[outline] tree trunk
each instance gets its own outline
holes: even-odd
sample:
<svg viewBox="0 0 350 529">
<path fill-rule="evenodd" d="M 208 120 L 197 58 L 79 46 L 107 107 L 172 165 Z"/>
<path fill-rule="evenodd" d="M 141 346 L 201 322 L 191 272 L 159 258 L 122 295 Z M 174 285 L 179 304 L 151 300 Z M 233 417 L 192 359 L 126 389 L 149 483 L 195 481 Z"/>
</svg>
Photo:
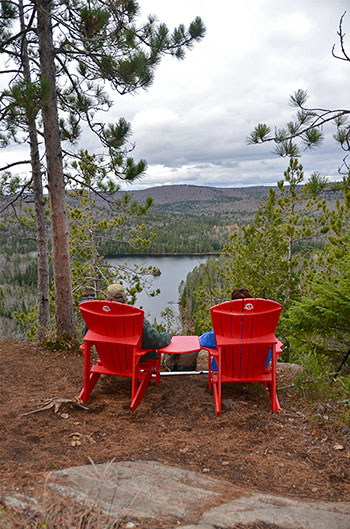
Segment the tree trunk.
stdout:
<svg viewBox="0 0 350 529">
<path fill-rule="evenodd" d="M 48 238 L 48 233 L 46 225 L 45 202 L 43 191 L 38 142 L 35 115 L 32 107 L 34 103 L 31 101 L 27 110 L 27 121 L 29 133 L 30 152 L 33 183 L 34 202 L 35 206 L 36 232 L 37 243 L 38 289 L 37 297 L 38 309 L 38 322 L 37 338 L 43 341 L 50 329 L 50 314 L 49 291 L 50 286 L 49 275 Z M 30 67 L 26 34 L 24 34 L 21 50 L 24 78 L 27 83 L 31 83 Z M 25 27 L 23 8 L 23 0 L 19 1 L 21 31 L 24 31 Z"/>
<path fill-rule="evenodd" d="M 50 329 L 50 311 L 49 292 L 50 288 L 48 246 L 48 234 L 46 225 L 45 204 L 45 200 L 43 194 L 42 180 L 36 131 L 35 130 L 34 135 L 30 129 L 30 144 L 32 164 L 33 185 L 36 221 L 37 239 L 38 289 L 37 295 L 38 309 L 38 325 L 37 336 L 38 340 L 43 340 Z"/>
<path fill-rule="evenodd" d="M 43 82 L 48 84 L 48 94 L 42 104 L 42 110 L 48 177 L 50 200 L 53 262 L 54 281 L 55 291 L 55 312 L 57 336 L 75 337 L 74 317 L 69 248 L 68 227 L 61 144 L 58 117 L 55 72 L 54 51 L 51 18 L 52 0 L 37 0 L 39 49 L 41 78 Z"/>
</svg>

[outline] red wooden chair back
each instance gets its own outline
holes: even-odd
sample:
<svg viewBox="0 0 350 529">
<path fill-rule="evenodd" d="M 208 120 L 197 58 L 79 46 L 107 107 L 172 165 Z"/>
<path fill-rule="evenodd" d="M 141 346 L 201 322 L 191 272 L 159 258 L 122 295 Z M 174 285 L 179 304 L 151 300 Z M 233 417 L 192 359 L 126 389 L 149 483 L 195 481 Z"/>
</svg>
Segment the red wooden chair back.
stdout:
<svg viewBox="0 0 350 529">
<path fill-rule="evenodd" d="M 79 307 L 88 329 L 81 347 L 84 355 L 84 385 L 79 397 L 86 403 L 91 393 L 101 375 L 113 375 L 131 378 L 132 382 L 130 410 L 134 411 L 140 403 L 151 379 L 155 378 L 155 383 L 159 384 L 160 374 L 160 358 L 153 358 L 142 361 L 143 357 L 150 349 L 141 349 L 144 317 L 144 311 L 133 306 L 117 302 L 93 300 L 81 303 Z M 93 345 L 96 349 L 99 357 L 95 365 L 91 366 L 91 349 Z"/>
<path fill-rule="evenodd" d="M 94 344 L 98 353 L 102 366 L 108 370 L 120 375 L 125 374 L 131 374 L 133 366 L 133 351 L 135 346 L 140 350 L 143 326 L 144 311 L 138 308 L 123 303 L 97 300 L 80 303 L 79 307 L 85 322 L 89 330 L 99 335 L 99 340 L 94 340 Z"/>
<path fill-rule="evenodd" d="M 231 379 L 254 379 L 263 373 L 271 346 L 271 337 L 274 333 L 283 307 L 275 301 L 260 299 L 250 299 L 246 298 L 225 302 L 211 308 L 211 314 L 217 346 L 221 348 L 221 374 L 223 378 Z M 244 341 L 239 344 L 232 344 L 233 339 Z M 264 336 L 266 339 L 264 344 Z"/>
</svg>

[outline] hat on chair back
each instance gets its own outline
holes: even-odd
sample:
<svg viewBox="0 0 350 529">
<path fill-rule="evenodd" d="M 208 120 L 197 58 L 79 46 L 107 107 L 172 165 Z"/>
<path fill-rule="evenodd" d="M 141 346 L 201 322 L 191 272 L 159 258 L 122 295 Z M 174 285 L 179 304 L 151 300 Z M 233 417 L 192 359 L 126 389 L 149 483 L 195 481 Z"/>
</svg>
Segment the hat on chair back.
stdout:
<svg viewBox="0 0 350 529">
<path fill-rule="evenodd" d="M 120 284 L 112 284 L 108 286 L 107 291 L 107 300 L 112 301 L 117 301 L 122 303 L 126 303 L 126 293 L 124 287 Z"/>
</svg>

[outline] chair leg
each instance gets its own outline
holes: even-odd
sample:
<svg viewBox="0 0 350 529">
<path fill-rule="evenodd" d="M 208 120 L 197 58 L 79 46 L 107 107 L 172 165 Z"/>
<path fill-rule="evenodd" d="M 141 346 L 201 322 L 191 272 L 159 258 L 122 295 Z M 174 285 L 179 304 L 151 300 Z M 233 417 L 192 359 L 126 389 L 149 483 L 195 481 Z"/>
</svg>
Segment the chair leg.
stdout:
<svg viewBox="0 0 350 529">
<path fill-rule="evenodd" d="M 90 373 L 88 377 L 84 382 L 84 386 L 82 390 L 81 389 L 80 397 L 83 402 L 87 402 L 90 396 L 92 391 L 98 380 L 101 374 L 97 373 Z"/>
<path fill-rule="evenodd" d="M 219 374 L 220 373 L 214 372 L 216 373 L 212 373 L 212 382 L 214 398 L 214 402 L 215 406 L 216 414 L 218 417 L 221 413 L 221 405 L 222 385 L 221 378 Z"/>
<path fill-rule="evenodd" d="M 155 385 L 158 385 L 160 381 L 160 365 L 161 361 L 159 358 L 156 362 L 155 373 Z"/>
<path fill-rule="evenodd" d="M 135 410 L 138 406 L 140 403 L 149 383 L 152 376 L 152 370 L 148 370 L 143 376 L 135 392 L 135 394 L 132 394 L 132 398 L 130 408 L 131 411 L 135 411 Z"/>
<path fill-rule="evenodd" d="M 212 384 L 212 376 L 211 361 L 211 357 L 209 353 L 208 356 L 208 386 L 209 390 L 211 390 Z"/>
<path fill-rule="evenodd" d="M 276 369 L 277 359 L 276 348 L 276 344 L 273 344 L 272 349 L 272 379 L 270 383 L 268 383 L 268 388 L 270 396 L 272 413 L 273 412 L 277 412 L 280 408 L 280 407 L 277 395 L 276 386 Z"/>
<path fill-rule="evenodd" d="M 214 381 L 213 384 L 214 402 L 215 404 L 216 416 L 219 416 L 221 413 L 221 384 L 218 383 L 218 381 Z"/>
<path fill-rule="evenodd" d="M 273 384 L 272 383 L 268 383 L 267 386 L 269 393 L 271 404 L 271 408 L 272 412 L 276 412 L 280 410 L 280 406 L 279 401 L 277 395 L 276 388 L 273 388 Z"/>
<path fill-rule="evenodd" d="M 82 346 L 80 347 L 83 352 L 84 356 L 84 386 L 80 393 L 80 397 L 83 402 L 87 402 L 93 389 L 99 378 L 100 374 L 91 372 L 91 342 L 84 342 Z"/>
</svg>

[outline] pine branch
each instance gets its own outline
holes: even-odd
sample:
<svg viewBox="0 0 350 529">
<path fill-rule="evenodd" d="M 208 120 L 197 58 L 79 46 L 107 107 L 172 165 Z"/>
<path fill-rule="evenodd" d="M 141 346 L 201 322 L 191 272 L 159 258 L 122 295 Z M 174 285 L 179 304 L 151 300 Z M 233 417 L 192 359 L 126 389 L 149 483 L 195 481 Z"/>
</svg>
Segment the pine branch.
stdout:
<svg viewBox="0 0 350 529">
<path fill-rule="evenodd" d="M 15 35 L 12 36 L 5 41 L 0 42 L 0 52 L 3 53 L 9 54 L 13 54 L 12 52 L 6 49 L 5 48 L 25 35 L 33 31 L 35 31 L 32 26 L 36 13 L 36 9 L 34 5 L 33 7 L 32 14 L 30 19 L 26 28 Z"/>
<path fill-rule="evenodd" d="M 25 191 L 29 186 L 32 182 L 32 179 L 30 179 L 27 183 L 23 185 L 19 193 L 9 202 L 5 205 L 5 207 L 0 210 L 0 213 L 4 213 L 3 212 L 10 207 L 13 209 L 15 216 L 18 221 L 20 220 L 17 215 L 17 213 L 14 207 L 14 203 L 23 195 Z"/>
<path fill-rule="evenodd" d="M 97 196 L 107 203 L 111 206 L 113 206 L 114 202 L 114 201 L 109 199 L 101 192 L 100 192 L 95 188 L 89 184 L 85 181 L 71 175 L 65 175 L 68 179 L 73 181 L 79 185 L 90 190 L 91 191 Z"/>
<path fill-rule="evenodd" d="M 342 116 L 350 114 L 350 110 L 330 110 L 325 113 L 331 114 L 336 113 L 336 115 L 332 115 L 327 118 L 322 117 L 324 116 L 319 116 L 314 120 L 312 124 L 289 135 L 283 137 L 283 140 L 278 140 L 276 136 L 263 138 L 260 142 L 263 143 L 273 141 L 280 143 L 288 141 L 302 136 L 311 130 L 319 127 Z M 312 111 L 316 111 L 318 109 L 312 109 Z M 306 110 L 311 110 L 310 108 Z M 305 110 L 305 108 L 301 107 L 302 108 Z"/>
</svg>

